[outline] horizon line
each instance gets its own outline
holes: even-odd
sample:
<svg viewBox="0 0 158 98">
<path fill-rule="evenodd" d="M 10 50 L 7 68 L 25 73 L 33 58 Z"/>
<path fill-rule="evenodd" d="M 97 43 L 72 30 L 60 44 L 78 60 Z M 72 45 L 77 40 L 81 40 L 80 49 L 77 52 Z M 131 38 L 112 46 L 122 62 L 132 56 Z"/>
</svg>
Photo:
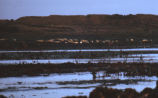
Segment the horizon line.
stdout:
<svg viewBox="0 0 158 98">
<path fill-rule="evenodd" d="M 102 15 L 110 15 L 108 16 L 117 15 L 125 16 L 132 15 L 149 15 L 158 16 L 158 14 L 147 14 L 143 13 L 131 14 L 119 14 L 115 13 L 117 14 L 68 14 L 70 15 L 64 14 L 53 14 L 42 16 L 38 15 L 40 16 L 36 15 L 32 16 L 33 15 L 27 16 L 22 16 L 16 19 L 11 18 L 9 19 L 1 19 L 0 17 L 0 20 L 17 20 L 24 17 L 43 17 L 56 16 L 84 16 L 95 15 L 99 15 L 97 16 Z"/>
</svg>

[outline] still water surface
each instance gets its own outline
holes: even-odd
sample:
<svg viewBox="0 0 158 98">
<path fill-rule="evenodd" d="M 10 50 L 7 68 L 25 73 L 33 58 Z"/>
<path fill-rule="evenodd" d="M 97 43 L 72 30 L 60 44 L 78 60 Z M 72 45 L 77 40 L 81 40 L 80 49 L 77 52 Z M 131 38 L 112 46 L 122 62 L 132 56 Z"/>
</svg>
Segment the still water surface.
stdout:
<svg viewBox="0 0 158 98">
<path fill-rule="evenodd" d="M 15 96 L 15 98 L 24 98 L 24 96 L 27 98 L 60 98 L 64 96 L 73 96 L 84 95 L 88 96 L 91 91 L 97 87 L 102 86 L 106 86 L 110 88 L 115 88 L 120 89 L 131 88 L 135 89 L 139 92 L 141 92 L 145 87 L 155 88 L 156 84 L 156 82 L 158 79 L 156 76 L 148 77 L 150 76 L 138 76 L 130 77 L 125 76 L 123 72 L 121 72 L 118 74 L 112 74 L 106 75 L 106 72 L 97 72 L 96 76 L 97 76 L 96 80 L 94 80 L 93 75 L 89 72 L 79 72 L 77 73 L 71 73 L 55 74 L 51 74 L 48 76 L 38 76 L 30 77 L 26 76 L 20 77 L 12 77 L 0 78 L 0 94 L 2 94 L 6 96 Z M 55 64 L 71 62 L 72 63 L 86 63 L 90 62 L 94 63 L 103 62 L 113 63 L 122 62 L 135 62 L 154 63 L 158 63 L 158 48 L 140 48 L 138 49 L 110 49 L 110 51 L 127 51 L 125 52 L 136 51 L 133 53 L 125 56 L 114 56 L 103 58 L 105 57 L 89 58 L 69 58 L 47 59 L 21 59 L 17 60 L 13 59 L 6 59 L 0 60 L 0 64 L 21 64 L 30 63 L 34 64 L 43 63 L 43 64 L 50 63 L 57 63 Z M 48 52 L 69 52 L 73 53 L 81 51 L 84 52 L 92 52 L 109 51 L 109 49 L 83 49 L 81 50 L 54 50 L 32 51 L 0 51 L 0 55 L 3 53 L 34 53 L 43 52 L 41 53 Z M 137 54 L 135 52 L 143 52 L 141 53 Z M 145 51 L 148 53 L 143 53 Z"/>
<path fill-rule="evenodd" d="M 158 79 L 156 76 L 149 77 L 147 76 L 141 77 L 143 76 L 138 76 L 130 77 L 124 76 L 124 74 L 123 72 L 118 74 L 110 74 L 107 76 L 103 77 L 101 76 L 104 76 L 105 72 L 97 72 L 96 76 L 97 74 L 96 82 L 91 82 L 94 81 L 93 78 L 92 74 L 89 72 L 78 72 L 80 73 L 76 73 L 56 74 L 52 74 L 48 76 L 41 76 L 29 77 L 25 76 L 21 77 L 12 77 L 0 78 L 0 89 L 4 90 L 5 91 L 1 91 L 0 94 L 2 94 L 8 96 L 14 95 L 15 97 L 16 98 L 20 98 L 23 96 L 25 96 L 27 98 L 60 98 L 64 96 L 83 95 L 84 95 L 88 96 L 90 92 L 94 89 L 99 86 L 103 86 L 105 85 L 103 81 L 108 81 L 110 82 L 106 82 L 106 86 L 110 88 L 124 89 L 127 88 L 133 88 L 140 92 L 146 87 L 155 88 L 156 84 L 156 82 Z M 114 80 L 119 80 L 120 82 L 112 84 Z M 44 87 L 40 89 L 36 89 L 39 87 Z M 135 82 L 130 82 L 132 81 L 137 81 Z M 123 82 L 123 81 L 127 81 L 128 82 Z M 101 81 L 103 82 L 99 82 L 99 80 Z"/>
<path fill-rule="evenodd" d="M 33 53 L 56 53 L 55 55 L 48 55 L 51 56 L 57 56 L 58 58 L 51 58 L 33 59 L 27 58 L 23 59 L 17 58 L 19 59 L 6 59 L 0 60 L 0 64 L 23 64 L 30 63 L 35 64 L 40 63 L 44 64 L 49 63 L 57 63 L 55 64 L 64 63 L 68 63 L 66 62 L 75 63 L 85 63 L 92 62 L 90 63 L 106 62 L 110 63 L 125 62 L 129 63 L 134 62 L 154 63 L 158 63 L 158 48 L 136 48 L 134 49 L 90 49 L 72 50 L 50 50 L 32 51 L 0 51 L 0 55 L 4 53 L 16 53 L 16 55 L 23 53 L 23 54 L 28 53 L 33 54 L 31 55 L 35 56 L 37 55 Z M 95 58 L 92 58 L 91 55 L 88 57 L 79 58 L 75 57 L 77 55 L 74 55 L 73 56 L 72 51 L 74 54 L 81 51 L 82 52 L 81 57 L 82 55 L 87 53 L 87 54 L 95 52 L 96 56 Z M 132 53 L 127 55 L 126 54 L 120 55 L 122 54 L 118 55 L 118 54 L 114 56 L 111 55 L 113 52 L 117 52 L 118 51 L 125 52 L 127 53 L 133 51 Z M 100 54 L 105 52 L 108 53 L 103 56 L 104 57 L 97 56 L 100 52 Z M 63 55 L 62 54 L 62 53 L 68 53 Z M 110 56 L 109 57 L 109 53 L 111 53 Z M 59 54 L 58 53 L 61 53 L 61 55 Z M 43 55 L 44 56 L 48 54 Z M 71 58 L 68 57 L 72 56 L 71 57 Z M 67 55 L 69 56 L 64 56 Z M 39 54 L 38 56 L 40 56 Z M 74 58 L 72 57 L 74 56 Z M 110 52 L 107 52 L 108 51 Z"/>
</svg>

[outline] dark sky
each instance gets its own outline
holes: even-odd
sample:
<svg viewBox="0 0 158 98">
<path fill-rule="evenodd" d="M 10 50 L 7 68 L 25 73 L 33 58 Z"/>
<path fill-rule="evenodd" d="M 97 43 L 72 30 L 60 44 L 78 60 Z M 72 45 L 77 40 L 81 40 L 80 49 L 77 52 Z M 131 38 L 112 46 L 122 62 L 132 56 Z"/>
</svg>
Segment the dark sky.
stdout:
<svg viewBox="0 0 158 98">
<path fill-rule="evenodd" d="M 55 14 L 62 15 L 77 15 L 96 14 L 124 14 L 122 15 L 129 14 L 157 14 L 158 16 L 158 0 L 0 0 L 0 19 L 16 19 L 23 16 L 46 16 Z"/>
</svg>

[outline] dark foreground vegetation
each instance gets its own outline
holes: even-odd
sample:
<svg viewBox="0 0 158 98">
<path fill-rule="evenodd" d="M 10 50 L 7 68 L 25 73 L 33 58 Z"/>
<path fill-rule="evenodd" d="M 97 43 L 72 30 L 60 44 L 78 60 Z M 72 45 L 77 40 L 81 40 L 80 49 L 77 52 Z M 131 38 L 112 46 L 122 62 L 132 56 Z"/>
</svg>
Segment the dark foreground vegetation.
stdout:
<svg viewBox="0 0 158 98">
<path fill-rule="evenodd" d="M 90 93 L 90 98 L 158 98 L 158 83 L 157 81 L 157 85 L 155 89 L 147 88 L 146 88 L 141 92 L 139 93 L 137 92 L 133 89 L 128 88 L 124 90 L 119 90 L 110 88 L 102 87 L 98 87 Z"/>
<path fill-rule="evenodd" d="M 157 86 L 154 88 L 156 89 L 146 88 L 141 92 L 140 93 L 136 92 L 136 90 L 130 88 L 124 89 L 126 90 L 121 90 L 115 89 L 104 87 L 98 87 L 92 91 L 89 95 L 89 98 L 154 98 L 158 98 L 158 80 L 157 82 Z M 67 98 L 88 98 L 87 96 L 67 96 L 69 97 L 64 97 Z"/>
<path fill-rule="evenodd" d="M 2 95 L 0 95 L 0 98 L 8 98 L 6 96 Z"/>
<path fill-rule="evenodd" d="M 96 63 L 79 64 L 69 63 L 66 63 L 62 64 L 27 64 L 9 65 L 0 65 L 0 77 L 7 77 L 28 75 L 29 76 L 44 75 L 48 75 L 52 73 L 68 73 L 79 72 L 83 72 L 87 71 L 91 72 L 95 75 L 97 71 L 106 71 L 106 73 L 113 73 L 126 72 L 125 75 L 128 76 L 144 75 L 153 76 L 153 75 L 158 76 L 158 64 L 156 63 L 116 63 L 112 64 L 108 63 Z"/>
</svg>

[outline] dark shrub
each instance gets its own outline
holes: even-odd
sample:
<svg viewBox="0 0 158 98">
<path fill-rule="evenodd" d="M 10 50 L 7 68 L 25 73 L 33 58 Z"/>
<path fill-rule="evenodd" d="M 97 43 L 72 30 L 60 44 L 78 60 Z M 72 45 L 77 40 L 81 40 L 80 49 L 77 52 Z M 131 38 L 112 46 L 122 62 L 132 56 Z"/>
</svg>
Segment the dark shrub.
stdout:
<svg viewBox="0 0 158 98">
<path fill-rule="evenodd" d="M 8 98 L 6 96 L 2 95 L 0 95 L 0 98 Z"/>
<path fill-rule="evenodd" d="M 122 92 L 123 91 L 115 89 L 104 87 L 106 88 L 97 87 L 99 88 L 97 88 L 90 93 L 90 98 L 117 98 Z"/>
<path fill-rule="evenodd" d="M 138 98 L 139 97 L 139 93 L 136 92 L 136 90 L 129 88 L 125 89 L 125 90 L 120 96 L 120 98 Z"/>
</svg>

